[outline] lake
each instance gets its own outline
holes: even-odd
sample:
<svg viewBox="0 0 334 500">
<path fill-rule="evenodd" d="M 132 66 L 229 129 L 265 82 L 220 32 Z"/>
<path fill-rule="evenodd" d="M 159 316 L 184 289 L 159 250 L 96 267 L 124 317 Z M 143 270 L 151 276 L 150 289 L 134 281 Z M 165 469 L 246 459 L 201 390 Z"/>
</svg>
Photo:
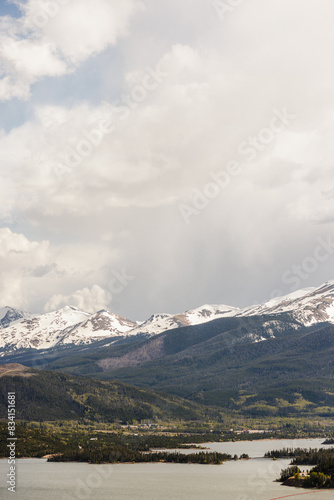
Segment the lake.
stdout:
<svg viewBox="0 0 334 500">
<path fill-rule="evenodd" d="M 281 470 L 289 465 L 290 460 L 279 460 L 275 461 L 262 458 L 265 452 L 286 447 L 305 447 L 320 448 L 322 439 L 310 440 L 278 440 L 228 443 L 208 443 L 203 445 L 214 451 L 236 454 L 247 453 L 253 459 L 246 461 L 227 462 L 222 465 L 169 464 L 139 464 L 93 465 L 81 463 L 48 463 L 43 459 L 31 459 L 17 460 L 17 486 L 15 494 L 7 491 L 6 478 L 8 471 L 8 460 L 0 460 L 0 496 L 2 500 L 14 498 L 18 500 L 87 500 L 91 499 L 98 500 L 269 500 L 294 495 L 304 494 L 303 498 L 311 500 L 333 500 L 333 491 L 312 491 L 286 487 L 274 482 Z"/>
</svg>

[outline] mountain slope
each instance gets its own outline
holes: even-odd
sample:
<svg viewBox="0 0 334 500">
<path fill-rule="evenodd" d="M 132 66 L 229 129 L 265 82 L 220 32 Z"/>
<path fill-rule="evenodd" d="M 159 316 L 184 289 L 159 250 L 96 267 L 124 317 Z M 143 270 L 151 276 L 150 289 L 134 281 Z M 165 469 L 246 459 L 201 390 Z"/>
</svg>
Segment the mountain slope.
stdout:
<svg viewBox="0 0 334 500">
<path fill-rule="evenodd" d="M 131 344 L 90 350 L 50 362 L 47 368 L 107 379 L 112 378 L 139 386 L 152 388 L 200 402 L 246 412 L 253 416 L 272 415 L 291 415 L 298 414 L 334 416 L 334 324 L 321 323 L 307 327 L 292 318 L 290 313 L 259 316 L 224 318 L 200 325 L 180 328 L 165 332 L 152 338 Z"/>
<path fill-rule="evenodd" d="M 327 322 L 334 323 L 334 281 L 330 281 L 317 288 L 307 288 L 302 290 L 298 290 L 286 296 L 273 299 L 261 305 L 245 309 L 239 314 L 242 316 L 247 316 L 265 314 L 280 314 L 286 312 L 290 313 L 294 319 L 307 326 L 321 322 Z"/>
<path fill-rule="evenodd" d="M 164 355 L 146 362 L 122 367 L 112 364 L 111 359 L 96 362 L 105 370 L 101 377 L 112 377 L 144 387 L 150 387 L 194 400 L 249 412 L 252 416 L 268 414 L 292 415 L 298 412 L 319 415 L 334 416 L 334 325 L 323 324 L 318 326 L 284 331 L 265 342 L 251 343 L 247 342 L 231 343 L 229 337 L 235 333 L 232 329 L 213 335 L 206 331 L 207 325 L 196 327 L 198 335 L 202 335 L 202 341 L 190 345 L 183 344 L 179 336 L 180 331 L 168 332 L 162 342 Z M 146 350 L 150 349 L 146 342 Z"/>
<path fill-rule="evenodd" d="M 80 323 L 66 329 L 62 333 L 61 344 L 73 344 L 78 345 L 81 343 L 90 343 L 90 342 L 113 337 L 126 336 L 136 325 L 136 324 L 118 315 L 113 314 L 107 311 L 103 310 L 91 316 L 86 320 Z"/>
<path fill-rule="evenodd" d="M 239 308 L 222 305 L 221 306 L 215 305 L 205 305 L 198 308 L 174 315 L 166 314 L 154 314 L 149 319 L 132 330 L 129 334 L 134 335 L 143 334 L 149 336 L 157 335 L 165 331 L 171 330 L 180 327 L 202 324 L 214 319 L 233 316 L 240 312 Z"/>
<path fill-rule="evenodd" d="M 278 336 L 288 335 L 292 332 L 300 330 L 303 326 L 286 315 L 279 318 L 274 316 L 267 316 L 243 318 L 239 317 L 217 319 L 203 324 L 169 330 L 151 338 L 127 344 L 106 347 L 92 348 L 85 352 L 77 352 L 73 358 L 70 354 L 66 359 L 59 359 L 50 365 L 52 368 L 71 369 L 74 373 L 85 374 L 88 370 L 92 373 L 101 371 L 110 372 L 116 369 L 140 365 L 145 363 L 181 353 L 198 345 L 202 349 L 215 339 L 219 339 L 222 346 L 229 349 L 244 344 L 255 344 L 273 339 Z"/>
<path fill-rule="evenodd" d="M 160 419 L 165 420 L 172 419 L 195 420 L 205 418 L 205 415 L 214 415 L 214 412 L 202 407 L 198 404 L 189 402 L 177 397 L 161 394 L 148 390 L 136 388 L 123 383 L 100 381 L 72 376 L 66 374 L 35 370 L 19 365 L 3 365 L 0 369 L 0 419 L 6 419 L 8 392 L 14 391 L 18 402 L 16 418 L 31 421 L 74 420 L 87 419 L 96 422 L 112 422 L 121 421 L 125 423 L 147 419 L 153 420 Z"/>
</svg>

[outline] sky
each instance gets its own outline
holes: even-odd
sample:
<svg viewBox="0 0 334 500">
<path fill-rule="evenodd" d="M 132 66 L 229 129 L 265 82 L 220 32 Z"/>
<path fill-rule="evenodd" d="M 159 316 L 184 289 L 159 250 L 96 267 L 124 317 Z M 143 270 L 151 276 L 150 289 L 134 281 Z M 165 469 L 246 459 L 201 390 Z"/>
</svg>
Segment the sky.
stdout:
<svg viewBox="0 0 334 500">
<path fill-rule="evenodd" d="M 35 313 L 52 311 L 69 304 L 93 313 L 104 308 L 133 320 L 143 320 L 155 313 L 176 313 L 205 304 L 224 304 L 243 307 L 333 279 L 334 243 L 334 157 L 333 28 L 334 3 L 330 0 L 181 0 L 17 0 L 0 2 L 0 303 Z"/>
</svg>

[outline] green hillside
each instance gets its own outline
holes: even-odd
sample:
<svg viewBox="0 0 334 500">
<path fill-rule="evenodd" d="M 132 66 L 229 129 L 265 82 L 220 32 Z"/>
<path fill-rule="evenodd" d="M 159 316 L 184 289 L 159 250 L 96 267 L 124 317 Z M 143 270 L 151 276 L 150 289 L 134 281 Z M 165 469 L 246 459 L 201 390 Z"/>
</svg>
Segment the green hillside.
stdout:
<svg viewBox="0 0 334 500">
<path fill-rule="evenodd" d="M 62 358 L 50 364 L 48 368 L 107 379 L 111 378 L 139 386 L 159 390 L 201 403 L 213 405 L 235 410 L 249 416 L 311 416 L 334 417 L 334 326 L 326 323 L 307 328 L 291 320 L 290 315 L 280 315 L 279 318 L 267 316 L 249 318 L 245 321 L 234 318 L 213 321 L 207 324 L 171 330 L 145 341 L 123 346 L 110 347 Z M 255 334 L 267 340 L 254 343 L 250 340 Z M 149 361 L 141 362 L 144 353 Z"/>
<path fill-rule="evenodd" d="M 113 422 L 130 423 L 134 421 L 151 420 L 201 420 L 214 415 L 213 411 L 177 397 L 159 394 L 150 390 L 132 387 L 123 383 L 107 381 L 100 381 L 70 375 L 65 373 L 34 370 L 18 365 L 2 365 L 0 372 L 0 419 L 5 419 L 7 415 L 7 392 L 16 392 L 16 418 L 29 421 L 80 420 L 99 422 Z"/>
</svg>

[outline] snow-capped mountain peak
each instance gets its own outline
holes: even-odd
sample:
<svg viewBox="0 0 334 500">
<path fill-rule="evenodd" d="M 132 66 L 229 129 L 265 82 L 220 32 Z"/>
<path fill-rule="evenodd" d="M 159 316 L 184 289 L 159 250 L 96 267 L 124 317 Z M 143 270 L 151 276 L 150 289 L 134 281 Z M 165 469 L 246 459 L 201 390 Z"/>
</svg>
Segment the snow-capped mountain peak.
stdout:
<svg viewBox="0 0 334 500">
<path fill-rule="evenodd" d="M 173 315 L 169 314 L 154 314 L 149 319 L 138 326 L 128 334 L 130 335 L 144 335 L 151 336 L 176 328 L 187 326 L 198 325 L 219 318 L 233 316 L 240 312 L 240 309 L 223 305 L 205 305 L 195 309 L 186 311 L 186 312 Z"/>
<path fill-rule="evenodd" d="M 22 320 L 23 319 L 28 319 L 32 316 L 30 314 L 23 311 L 18 310 L 11 307 L 6 306 L 6 307 L 0 309 L 0 328 L 6 328 L 10 326 L 10 325 Z"/>
<path fill-rule="evenodd" d="M 56 311 L 37 315 L 19 312 L 11 308 L 4 308 L 0 310 L 2 317 L 0 321 L 0 346 L 5 352 L 31 348 L 38 349 L 46 349 L 68 344 L 79 345 L 87 344 L 111 337 L 122 337 L 138 325 L 122 317 L 104 310 L 91 314 L 73 306 L 66 306 Z M 8 321 L 10 315 L 12 322 Z"/>
<path fill-rule="evenodd" d="M 261 305 L 253 306 L 245 309 L 241 311 L 240 316 L 250 316 L 268 314 L 273 314 L 288 313 L 292 314 L 294 318 L 306 326 L 319 322 L 327 322 L 334 323 L 334 281 L 329 281 L 319 287 L 313 287 L 301 289 L 284 296 L 275 298 L 268 301 Z"/>
<path fill-rule="evenodd" d="M 92 315 L 84 321 L 63 331 L 63 335 L 61 341 L 62 344 L 70 344 L 72 343 L 77 344 L 82 343 L 82 344 L 111 337 L 115 337 L 126 336 L 131 330 L 137 326 L 135 323 L 121 316 L 117 315 L 105 310 L 102 310 Z"/>
<path fill-rule="evenodd" d="M 36 348 L 40 349 L 53 347 L 56 343 L 61 331 L 68 327 L 81 322 L 91 316 L 81 310 L 71 306 L 67 306 L 57 311 L 38 315 L 25 315 L 16 321 L 13 322 L 6 327 L 2 326 L 0 341 L 0 347 L 5 348 L 11 347 L 12 349 L 27 348 Z"/>
<path fill-rule="evenodd" d="M 195 309 L 186 311 L 184 314 L 188 321 L 192 325 L 201 324 L 211 320 L 220 318 L 225 317 L 230 317 L 234 316 L 240 312 L 239 308 L 223 305 L 210 305 L 206 304 L 206 305 L 199 307 Z"/>
</svg>

